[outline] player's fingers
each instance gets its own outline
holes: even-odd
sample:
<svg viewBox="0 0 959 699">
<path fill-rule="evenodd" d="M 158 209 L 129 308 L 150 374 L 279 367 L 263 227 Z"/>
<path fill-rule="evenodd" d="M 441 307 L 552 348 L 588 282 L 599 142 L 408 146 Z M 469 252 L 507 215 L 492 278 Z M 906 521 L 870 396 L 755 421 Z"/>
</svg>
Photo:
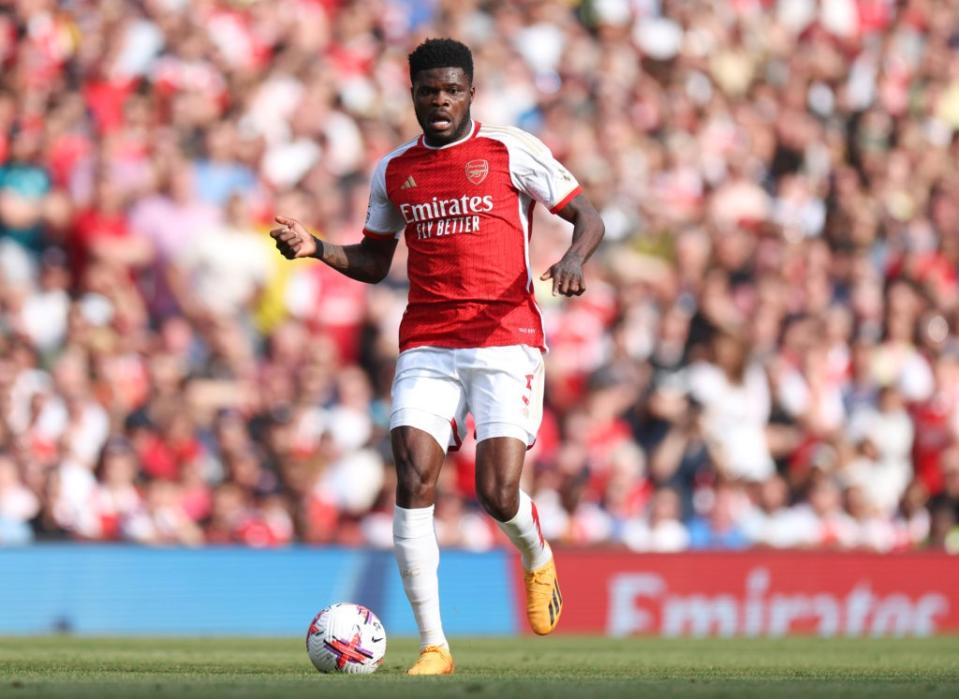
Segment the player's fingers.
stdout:
<svg viewBox="0 0 959 699">
<path fill-rule="evenodd" d="M 275 239 L 285 232 L 289 230 L 285 228 L 276 228 L 269 231 L 269 235 Z"/>
<path fill-rule="evenodd" d="M 561 273 L 558 279 L 557 290 L 561 295 L 566 296 L 568 295 L 568 288 L 569 280 L 567 274 Z"/>
<path fill-rule="evenodd" d="M 540 280 L 543 281 L 549 280 L 549 279 L 553 278 L 553 268 L 551 267 L 541 275 Z"/>
<path fill-rule="evenodd" d="M 284 226 L 290 227 L 296 225 L 296 220 L 285 216 L 279 215 L 275 215 L 275 221 L 280 224 Z"/>
<path fill-rule="evenodd" d="M 275 240 L 276 248 L 283 254 L 288 257 L 295 255 L 296 249 L 295 242 L 295 238 L 291 240 L 289 237 L 278 236 Z"/>
</svg>

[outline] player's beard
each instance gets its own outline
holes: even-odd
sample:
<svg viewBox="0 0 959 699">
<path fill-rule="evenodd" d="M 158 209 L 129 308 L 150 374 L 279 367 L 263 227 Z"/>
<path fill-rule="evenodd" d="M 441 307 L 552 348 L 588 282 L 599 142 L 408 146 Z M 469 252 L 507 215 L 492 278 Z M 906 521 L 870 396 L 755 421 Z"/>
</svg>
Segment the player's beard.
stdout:
<svg viewBox="0 0 959 699">
<path fill-rule="evenodd" d="M 432 116 L 428 114 L 423 116 L 420 120 L 420 125 L 427 140 L 433 145 L 443 145 L 457 141 L 463 138 L 468 132 L 471 122 L 470 110 L 468 109 L 458 122 L 452 114 L 451 116 L 452 122 L 450 126 L 439 131 L 433 127 Z"/>
</svg>

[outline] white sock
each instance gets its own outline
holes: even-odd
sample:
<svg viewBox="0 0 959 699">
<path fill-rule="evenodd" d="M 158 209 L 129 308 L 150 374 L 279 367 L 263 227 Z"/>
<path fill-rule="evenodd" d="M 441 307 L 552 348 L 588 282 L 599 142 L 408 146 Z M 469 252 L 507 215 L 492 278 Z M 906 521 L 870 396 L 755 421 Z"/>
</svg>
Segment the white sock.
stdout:
<svg viewBox="0 0 959 699">
<path fill-rule="evenodd" d="M 500 528 L 509 538 L 520 552 L 524 570 L 531 571 L 539 568 L 546 564 L 552 557 L 551 549 L 542 534 L 535 505 L 529 496 L 520 489 L 519 496 L 519 507 L 516 515 L 510 520 L 506 522 L 497 522 Z"/>
<path fill-rule="evenodd" d="M 412 607 L 420 635 L 421 649 L 427 646 L 448 646 L 442 627 L 440 611 L 438 577 L 439 549 L 434 529 L 433 518 L 434 507 L 408 509 L 395 506 L 393 525 L 394 551 L 407 597 Z"/>
</svg>

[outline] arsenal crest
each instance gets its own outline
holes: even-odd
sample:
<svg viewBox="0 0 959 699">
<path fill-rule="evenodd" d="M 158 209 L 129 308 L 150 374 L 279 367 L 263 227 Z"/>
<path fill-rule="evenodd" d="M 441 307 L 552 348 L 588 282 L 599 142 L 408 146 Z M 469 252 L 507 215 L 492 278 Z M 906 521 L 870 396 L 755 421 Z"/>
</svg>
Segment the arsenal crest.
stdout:
<svg viewBox="0 0 959 699">
<path fill-rule="evenodd" d="M 486 179 L 489 171 L 489 165 L 487 160 L 472 160 L 466 163 L 465 170 L 468 181 L 477 186 Z"/>
</svg>

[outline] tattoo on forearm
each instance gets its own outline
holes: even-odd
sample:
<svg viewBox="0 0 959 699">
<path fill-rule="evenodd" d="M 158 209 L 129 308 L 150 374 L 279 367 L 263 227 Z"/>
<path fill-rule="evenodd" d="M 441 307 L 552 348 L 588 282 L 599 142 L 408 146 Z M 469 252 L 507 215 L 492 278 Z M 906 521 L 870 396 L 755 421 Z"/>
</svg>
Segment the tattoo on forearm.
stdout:
<svg viewBox="0 0 959 699">
<path fill-rule="evenodd" d="M 343 246 L 320 243 L 317 251 L 319 259 L 334 269 L 353 279 L 365 282 L 377 282 L 383 277 L 381 266 L 371 253 L 361 245 L 355 245 Z"/>
</svg>

